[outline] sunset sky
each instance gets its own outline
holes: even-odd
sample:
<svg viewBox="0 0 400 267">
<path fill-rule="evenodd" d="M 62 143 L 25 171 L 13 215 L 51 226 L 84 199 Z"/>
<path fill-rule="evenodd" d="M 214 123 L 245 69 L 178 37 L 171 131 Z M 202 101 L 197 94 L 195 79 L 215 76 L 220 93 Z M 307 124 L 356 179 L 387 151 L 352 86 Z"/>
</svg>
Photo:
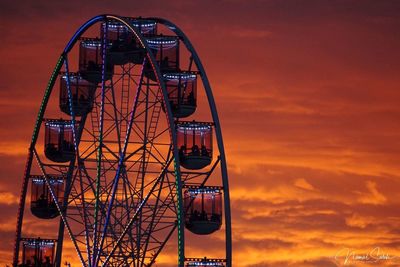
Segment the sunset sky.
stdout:
<svg viewBox="0 0 400 267">
<path fill-rule="evenodd" d="M 381 0 L 238 0 L 120 1 L 89 1 L 0 0 L 0 115 L 0 238 L 0 267 L 11 262 L 18 201 L 28 147 L 38 109 L 49 77 L 62 50 L 77 28 L 90 18 L 98 14 L 107 13 L 125 16 L 163 17 L 179 25 L 192 41 L 205 67 L 213 89 L 221 122 L 230 177 L 233 237 L 233 267 L 295 266 L 344 266 L 347 250 L 362 255 L 370 253 L 389 256 L 373 264 L 350 259 L 346 266 L 400 266 L 400 1 Z"/>
</svg>

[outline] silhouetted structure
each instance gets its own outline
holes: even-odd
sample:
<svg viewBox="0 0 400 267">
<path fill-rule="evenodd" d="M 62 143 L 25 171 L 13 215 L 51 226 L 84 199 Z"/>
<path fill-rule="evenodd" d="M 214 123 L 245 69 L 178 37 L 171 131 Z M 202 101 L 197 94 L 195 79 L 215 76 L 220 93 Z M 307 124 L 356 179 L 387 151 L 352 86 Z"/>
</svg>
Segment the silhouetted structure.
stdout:
<svg viewBox="0 0 400 267">
<path fill-rule="evenodd" d="M 46 157 L 52 161 L 57 162 L 67 162 L 73 159 L 75 155 L 75 151 L 73 133 L 73 127 L 71 121 L 61 120 L 47 120 L 45 123 L 45 153 Z"/>
<path fill-rule="evenodd" d="M 159 36 L 149 37 L 146 40 L 154 56 L 162 74 L 179 71 L 179 39 L 175 36 L 171 36 L 157 35 Z M 152 68 L 150 63 L 147 63 L 145 67 L 145 75 L 150 79 L 156 81 L 156 76 Z"/>
<path fill-rule="evenodd" d="M 32 214 L 39 218 L 44 219 L 51 219 L 57 217 L 59 214 L 56 204 L 47 185 L 43 176 L 31 176 L 31 210 Z M 61 207 L 64 191 L 64 181 L 63 177 L 57 176 L 49 176 L 48 179 L 54 193 L 58 200 L 58 203 Z"/>
<path fill-rule="evenodd" d="M 111 46 L 108 52 L 108 58 L 111 64 L 118 65 L 123 65 L 129 63 L 142 64 L 146 51 L 142 47 L 138 40 L 135 38 L 134 33 L 129 30 L 128 27 L 117 21 L 113 21 L 108 23 L 107 35 L 107 40 L 111 41 Z M 145 20 L 131 20 L 131 25 L 136 29 L 142 34 L 146 36 L 151 36 L 156 34 L 157 29 L 155 21 Z M 104 36 L 104 32 L 105 26 L 103 22 L 101 25 L 101 36 Z"/>
<path fill-rule="evenodd" d="M 59 102 L 60 108 L 65 114 L 71 115 L 71 106 L 75 116 L 81 116 L 91 111 L 93 107 L 93 99 L 96 89 L 96 85 L 82 78 L 79 73 L 69 73 L 68 75 L 66 74 L 60 75 L 60 100 Z M 70 100 L 68 93 L 68 86 L 71 92 L 72 103 Z"/>
<path fill-rule="evenodd" d="M 163 75 L 165 81 L 166 87 L 168 94 L 168 98 L 171 106 L 172 112 L 174 117 L 178 118 L 182 118 L 187 117 L 191 115 L 195 112 L 197 105 L 197 74 L 193 72 L 179 72 L 175 73 L 171 73 Z"/>
<path fill-rule="evenodd" d="M 211 163 L 212 159 L 212 123 L 200 122 L 193 121 L 191 122 L 177 122 L 177 143 L 179 150 L 180 162 L 182 166 L 188 169 L 201 169 L 205 167 Z"/>
<path fill-rule="evenodd" d="M 170 242 L 175 242 L 177 249 L 177 266 L 221 266 L 232 267 L 229 183 L 220 124 L 211 87 L 200 59 L 189 39 L 178 26 L 162 18 L 132 18 L 103 14 L 89 20 L 78 29 L 62 51 L 48 82 L 33 131 L 23 178 L 15 235 L 13 267 L 22 266 L 47 266 L 62 267 L 66 246 L 63 242 L 68 237 L 77 253 L 75 260 L 86 266 L 153 266 Z M 226 260 L 188 259 L 185 247 L 198 240 L 202 244 L 213 239 L 210 235 L 222 227 L 225 233 L 219 232 L 218 254 L 211 251 L 209 255 L 219 255 Z M 39 219 L 50 219 L 59 216 L 59 220 L 53 220 L 52 224 L 58 224 L 58 231 L 46 229 L 46 235 L 58 241 L 22 237 L 31 229 L 25 226 Z M 32 192 L 30 206 L 33 216 L 25 217 L 30 184 Z M 183 121 L 179 119 L 188 117 L 205 118 L 211 122 Z M 56 79 L 60 79 L 60 96 L 54 94 Z M 198 102 L 204 105 L 201 113 L 196 112 Z M 197 81 L 203 92 L 197 96 Z M 194 239 L 190 232 L 201 235 Z M 213 136 L 217 145 L 213 152 Z M 185 69 L 180 69 L 180 63 L 185 64 Z M 210 180 L 216 187 L 209 187 Z M 44 146 L 44 155 L 40 151 Z M 213 153 L 217 156 L 213 162 Z"/>
<path fill-rule="evenodd" d="M 54 267 L 54 256 L 55 244 L 56 240 L 51 239 L 31 238 L 22 238 L 22 264 L 17 266 L 24 267 Z"/>
<path fill-rule="evenodd" d="M 103 41 L 98 38 L 81 38 L 80 44 L 79 57 L 79 71 L 82 77 L 90 82 L 97 84 L 102 82 L 103 50 L 104 50 L 107 53 L 111 46 L 110 42 L 106 40 L 106 47 L 103 49 Z M 105 60 L 106 64 L 105 67 L 104 80 L 110 80 L 113 74 L 113 66 L 105 56 Z"/>
<path fill-rule="evenodd" d="M 216 187 L 191 187 L 184 192 L 185 221 L 185 225 L 187 229 L 196 234 L 203 235 L 210 234 L 220 229 L 222 222 L 222 194 L 220 188 Z"/>
</svg>

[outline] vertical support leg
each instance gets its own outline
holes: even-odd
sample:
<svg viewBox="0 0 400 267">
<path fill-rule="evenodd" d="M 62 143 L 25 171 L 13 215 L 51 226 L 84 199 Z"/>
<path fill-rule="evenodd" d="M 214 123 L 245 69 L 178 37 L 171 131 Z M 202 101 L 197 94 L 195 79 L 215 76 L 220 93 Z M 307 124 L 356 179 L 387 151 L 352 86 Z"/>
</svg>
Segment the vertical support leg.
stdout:
<svg viewBox="0 0 400 267">
<path fill-rule="evenodd" d="M 177 146 L 173 146 L 174 160 L 174 165 L 175 177 L 177 204 L 177 220 L 178 242 L 178 267 L 184 267 L 185 257 L 185 229 L 184 220 L 185 212 L 183 206 L 182 187 L 182 182 L 180 169 L 179 154 Z M 178 144 L 177 143 L 176 131 L 175 128 L 171 130 L 173 131 L 174 144 Z"/>
</svg>

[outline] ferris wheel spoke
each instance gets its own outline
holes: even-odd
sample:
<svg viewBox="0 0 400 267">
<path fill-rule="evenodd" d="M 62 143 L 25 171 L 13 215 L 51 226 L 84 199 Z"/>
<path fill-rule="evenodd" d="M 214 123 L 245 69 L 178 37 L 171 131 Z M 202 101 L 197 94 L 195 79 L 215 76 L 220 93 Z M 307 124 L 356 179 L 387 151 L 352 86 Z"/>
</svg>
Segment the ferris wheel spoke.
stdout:
<svg viewBox="0 0 400 267">
<path fill-rule="evenodd" d="M 166 160 L 161 153 L 160 154 L 158 150 L 155 151 L 159 153 L 159 157 L 161 157 L 161 159 L 159 159 L 153 152 L 152 154 L 151 148 L 154 148 L 154 146 L 152 146 L 148 149 L 146 149 L 147 152 L 151 158 L 153 158 L 158 163 L 161 165 L 164 165 L 166 161 Z"/>
<path fill-rule="evenodd" d="M 103 213 L 104 214 L 103 217 L 105 215 L 106 211 L 105 210 L 105 205 L 100 204 L 100 209 L 101 213 Z M 85 211 L 84 206 L 86 203 L 87 202 L 83 202 L 82 205 L 82 210 Z M 111 229 L 111 234 L 115 237 L 116 237 L 116 233 L 114 233 Z M 89 232 L 91 231 L 89 229 L 86 225 L 86 230 L 84 231 Z M 84 193 L 81 194 L 84 195 Z M 81 216 L 83 215 L 81 214 L 80 214 Z M 77 206 L 79 206 L 78 204 Z M 80 208 L 79 210 L 81 210 Z M 77 220 L 79 220 L 78 218 Z"/>
<path fill-rule="evenodd" d="M 146 232 L 150 234 L 146 240 L 142 242 L 141 247 L 145 246 L 144 253 L 149 252 L 155 254 L 158 248 L 161 247 L 164 241 L 160 235 L 161 240 L 157 236 L 157 234 L 162 232 L 163 233 L 167 230 L 175 226 L 175 222 L 176 214 L 170 217 L 172 219 L 170 223 L 168 223 L 165 221 L 168 217 L 165 213 L 170 205 L 167 201 L 174 201 L 173 196 L 171 197 L 173 198 L 168 200 L 168 195 L 166 200 L 159 200 L 160 208 L 153 211 L 148 217 L 152 222 L 147 226 Z M 161 218 L 164 218 L 164 221 L 160 226 L 158 225 L 162 222 Z M 149 246 L 150 244 L 154 244 L 154 246 Z M 143 219 L 146 220 L 148 219 Z"/>
<path fill-rule="evenodd" d="M 84 157 L 83 157 L 82 153 L 80 156 L 82 161 L 88 158 L 95 153 L 98 148 L 96 145 L 96 143 L 100 143 L 100 138 L 99 138 L 92 132 L 88 129 L 84 129 L 87 134 L 94 138 L 94 143 L 93 143 L 83 152 L 86 153 L 90 151 L 91 151 L 89 154 Z M 102 147 L 106 149 L 108 153 L 112 154 L 116 160 L 117 159 L 120 158 L 119 157 L 117 153 L 119 153 L 114 151 L 103 141 L 102 143 Z M 111 133 L 111 131 L 109 131 L 103 136 L 106 137 Z"/>
<path fill-rule="evenodd" d="M 177 227 L 177 224 L 175 224 L 172 228 L 167 235 L 165 239 L 161 244 L 156 251 L 152 256 L 148 265 L 146 266 L 152 266 L 155 262 L 156 259 L 167 243 L 175 231 Z"/>
<path fill-rule="evenodd" d="M 196 173 L 196 172 L 188 172 L 186 178 L 183 178 L 183 181 L 185 185 L 199 185 L 200 187 L 204 187 L 206 184 L 208 180 L 216 168 L 219 166 L 220 162 L 220 157 L 218 157 L 216 161 L 213 165 L 209 171 L 203 173 L 201 172 Z M 197 182 L 197 183 L 192 184 L 188 182 L 195 179 L 199 180 Z M 204 178 L 198 179 L 196 179 L 201 177 L 205 177 Z"/>
<path fill-rule="evenodd" d="M 98 237 L 97 233 L 100 228 L 100 222 L 98 216 L 99 208 L 101 200 L 100 200 L 101 174 L 102 165 L 103 149 L 104 120 L 105 110 L 106 78 L 105 80 L 106 70 L 106 52 L 107 42 L 108 22 L 106 21 L 102 26 L 103 34 L 101 37 L 102 62 L 101 63 L 101 79 L 102 83 L 101 87 L 100 110 L 99 131 L 99 135 L 98 156 L 96 180 L 95 201 L 94 221 L 93 242 L 93 254 L 92 259 L 87 259 L 92 261 L 92 265 L 96 266 L 95 265 L 97 256 L 99 252 L 97 248 Z"/>
<path fill-rule="evenodd" d="M 154 211 L 152 212 L 151 221 L 146 232 L 148 232 L 147 239 L 143 242 L 144 246 L 143 250 L 142 263 L 144 263 L 150 239 L 152 236 L 150 233 L 154 232 L 155 223 L 156 219 L 156 211 L 158 208 L 160 200 L 162 190 L 165 176 L 164 176 L 160 183 L 160 187 L 158 191 L 158 193 L 156 197 L 156 202 L 154 206 Z"/>
<path fill-rule="evenodd" d="M 126 202 L 126 209 L 127 211 L 130 210 L 130 203 L 128 200 L 128 199 L 133 198 L 134 195 L 131 189 L 130 183 L 126 173 L 126 170 L 123 176 L 124 182 L 124 191 Z M 129 241 L 132 248 L 134 247 L 134 237 L 131 232 L 128 233 L 129 237 Z M 130 218 L 130 212 L 127 212 L 127 219 L 129 222 Z"/>
<path fill-rule="evenodd" d="M 118 154 L 122 153 L 121 152 L 121 126 L 119 122 L 118 115 L 118 111 L 115 94 L 114 89 L 114 85 L 112 79 L 111 80 L 111 90 L 112 100 L 112 104 L 114 115 L 114 123 L 117 135 L 117 140 L 119 151 L 118 149 Z"/>
<path fill-rule="evenodd" d="M 150 191 L 147 195 L 141 202 L 140 204 L 136 210 L 132 218 L 131 218 L 121 234 L 116 243 L 106 258 L 102 266 L 107 266 L 106 264 L 109 262 L 110 258 L 114 253 L 117 248 L 117 246 L 122 240 L 138 216 L 142 209 L 145 204 L 149 198 L 151 194 L 152 191 L 154 191 L 157 185 L 162 178 L 164 176 L 167 169 L 172 161 L 172 158 L 168 163 L 167 165 L 162 171 L 158 177 L 156 182 L 153 185 L 153 186 Z"/>
<path fill-rule="evenodd" d="M 102 249 L 107 231 L 110 218 L 112 211 L 116 193 L 118 189 L 118 186 L 122 168 L 123 168 L 123 163 L 127 148 L 129 142 L 128 142 L 131 130 L 137 108 L 137 101 L 139 97 L 142 90 L 142 84 L 144 72 L 143 71 L 137 88 L 137 92 L 134 103 L 132 107 L 131 116 L 127 130 L 126 135 L 123 146 L 123 148 L 120 154 L 119 161 L 115 176 L 113 182 L 113 186 L 111 195 L 108 201 L 109 205 L 108 206 L 107 212 L 103 229 L 100 240 L 99 247 L 100 251 Z M 96 261 L 96 265 L 97 265 L 101 257 L 97 257 Z"/>
<path fill-rule="evenodd" d="M 81 199 L 83 214 L 84 230 L 85 235 L 85 239 L 86 243 L 85 242 L 86 248 L 87 258 L 89 259 L 91 258 L 90 241 L 90 237 L 89 232 L 90 234 L 89 228 L 90 230 L 91 225 L 89 221 L 89 211 L 87 205 L 86 206 L 85 194 L 82 193 L 81 195 Z M 83 179 L 80 167 L 79 169 L 80 183 L 79 182 L 81 192 L 83 192 Z M 89 267 L 91 267 L 92 266 L 90 260 L 88 261 Z"/>
</svg>

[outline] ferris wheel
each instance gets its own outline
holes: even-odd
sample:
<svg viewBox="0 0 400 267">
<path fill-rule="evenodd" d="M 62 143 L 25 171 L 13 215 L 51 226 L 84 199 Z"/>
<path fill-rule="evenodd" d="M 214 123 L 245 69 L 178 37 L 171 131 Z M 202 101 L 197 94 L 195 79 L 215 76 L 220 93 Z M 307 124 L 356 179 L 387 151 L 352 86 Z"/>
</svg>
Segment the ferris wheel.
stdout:
<svg viewBox="0 0 400 267">
<path fill-rule="evenodd" d="M 232 266 L 230 205 L 227 169 L 220 125 L 212 91 L 203 66 L 190 41 L 175 24 L 160 18 L 135 18 L 110 15 L 100 15 L 91 19 L 79 28 L 64 49 L 49 80 L 34 128 L 23 179 L 17 222 L 13 266 L 61 266 L 63 249 L 66 243 L 76 251 L 76 257 L 82 266 L 154 266 L 165 253 L 177 255 L 174 266 Z M 57 230 L 40 237 L 27 230 L 25 218 L 30 211 L 30 217 L 57 225 Z M 202 246 L 211 240 L 216 244 L 212 250 Z"/>
</svg>

